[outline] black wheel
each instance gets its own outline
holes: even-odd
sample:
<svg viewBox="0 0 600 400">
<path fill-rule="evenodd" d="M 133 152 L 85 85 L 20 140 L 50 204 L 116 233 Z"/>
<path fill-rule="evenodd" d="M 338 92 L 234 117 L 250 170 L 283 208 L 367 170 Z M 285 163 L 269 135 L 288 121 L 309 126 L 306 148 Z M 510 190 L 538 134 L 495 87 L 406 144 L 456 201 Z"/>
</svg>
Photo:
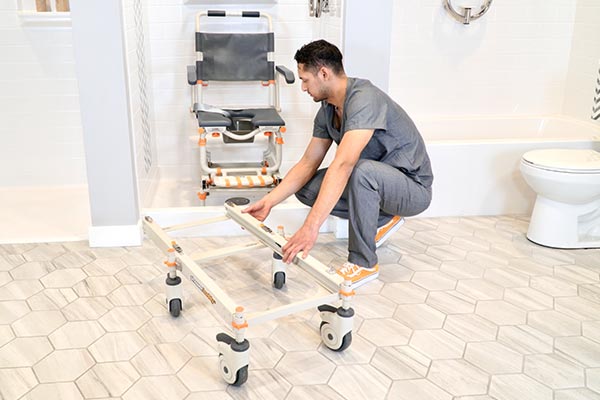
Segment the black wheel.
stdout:
<svg viewBox="0 0 600 400">
<path fill-rule="evenodd" d="M 169 310 L 170 314 L 174 317 L 178 317 L 179 316 L 182 309 L 182 304 L 181 299 L 171 299 L 169 303 Z"/>
<path fill-rule="evenodd" d="M 351 345 L 352 341 L 352 332 L 348 332 L 343 338 L 340 346 L 336 348 L 332 346 L 337 342 L 336 335 L 334 331 L 328 327 L 329 323 L 322 321 L 320 325 L 320 332 L 323 343 L 330 349 L 334 351 L 339 352 L 343 351 Z"/>
<path fill-rule="evenodd" d="M 240 386 L 246 382 L 248 378 L 248 364 L 237 371 L 236 376 L 236 380 L 231 384 L 234 386 Z"/>
<path fill-rule="evenodd" d="M 336 350 L 333 351 L 339 352 L 343 351 L 349 347 L 351 345 L 352 341 L 352 333 L 350 332 L 348 332 L 344 337 L 342 341 L 342 345 Z"/>
<path fill-rule="evenodd" d="M 274 274 L 274 277 L 273 284 L 276 289 L 282 289 L 285 283 L 285 272 L 279 271 Z"/>
</svg>

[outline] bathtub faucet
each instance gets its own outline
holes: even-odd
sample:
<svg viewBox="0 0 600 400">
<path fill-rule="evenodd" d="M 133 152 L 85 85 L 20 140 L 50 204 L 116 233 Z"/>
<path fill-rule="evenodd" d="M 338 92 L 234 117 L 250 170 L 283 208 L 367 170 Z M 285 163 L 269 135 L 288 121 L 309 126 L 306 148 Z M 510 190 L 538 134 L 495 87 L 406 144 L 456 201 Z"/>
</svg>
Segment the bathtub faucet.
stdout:
<svg viewBox="0 0 600 400">
<path fill-rule="evenodd" d="M 477 12 L 473 14 L 472 11 L 472 7 L 458 7 L 460 12 L 455 10 L 451 4 L 449 0 L 443 0 L 443 6 L 454 19 L 462 24 L 467 25 L 473 20 L 478 19 L 486 13 L 490 7 L 493 0 L 485 0 L 485 2 Z"/>
</svg>

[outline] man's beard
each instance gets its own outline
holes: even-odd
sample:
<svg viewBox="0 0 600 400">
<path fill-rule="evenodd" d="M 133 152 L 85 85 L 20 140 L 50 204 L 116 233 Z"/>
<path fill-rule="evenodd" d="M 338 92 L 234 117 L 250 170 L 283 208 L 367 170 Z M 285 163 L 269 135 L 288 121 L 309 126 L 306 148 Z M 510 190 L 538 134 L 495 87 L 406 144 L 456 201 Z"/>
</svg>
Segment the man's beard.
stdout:
<svg viewBox="0 0 600 400">
<path fill-rule="evenodd" d="M 322 88 L 321 88 L 318 93 L 317 95 L 313 96 L 313 101 L 316 102 L 321 102 L 326 99 L 327 99 L 328 95 L 328 91 Z"/>
</svg>

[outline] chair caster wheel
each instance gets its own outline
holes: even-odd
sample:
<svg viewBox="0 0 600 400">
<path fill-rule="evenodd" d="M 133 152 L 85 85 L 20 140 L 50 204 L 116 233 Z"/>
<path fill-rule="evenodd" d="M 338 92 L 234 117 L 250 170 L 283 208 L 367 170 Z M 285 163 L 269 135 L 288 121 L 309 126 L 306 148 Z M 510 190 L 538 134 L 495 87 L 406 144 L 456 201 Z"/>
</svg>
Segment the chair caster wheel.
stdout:
<svg viewBox="0 0 600 400">
<path fill-rule="evenodd" d="M 286 276 L 285 277 L 285 272 L 279 271 L 274 274 L 273 279 L 273 284 L 276 289 L 282 289 L 285 284 Z"/>
<path fill-rule="evenodd" d="M 340 344 L 337 333 L 335 331 L 330 325 L 329 323 L 323 321 L 320 325 L 320 332 L 323 343 L 330 349 L 334 351 L 339 352 L 343 351 L 351 345 L 352 341 L 352 333 L 350 332 L 346 333 L 342 339 Z"/>
<path fill-rule="evenodd" d="M 236 386 L 240 386 L 246 382 L 248 378 L 248 364 L 235 371 L 230 368 L 226 363 L 224 355 L 220 353 L 219 358 L 219 367 L 221 375 L 226 382 L 231 385 Z"/>
<path fill-rule="evenodd" d="M 169 312 L 173 317 L 177 317 L 179 316 L 182 309 L 182 303 L 181 299 L 175 298 L 170 300 L 168 305 L 169 307 Z"/>
</svg>

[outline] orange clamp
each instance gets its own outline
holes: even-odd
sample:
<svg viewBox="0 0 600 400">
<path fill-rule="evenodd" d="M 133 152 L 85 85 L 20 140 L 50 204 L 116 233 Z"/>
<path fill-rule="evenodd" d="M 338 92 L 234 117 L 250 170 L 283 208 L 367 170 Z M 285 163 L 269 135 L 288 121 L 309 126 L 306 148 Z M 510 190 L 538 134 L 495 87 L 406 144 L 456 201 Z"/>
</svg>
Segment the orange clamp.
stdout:
<svg viewBox="0 0 600 400">
<path fill-rule="evenodd" d="M 279 129 L 279 132 L 284 133 L 288 130 L 287 129 L 285 126 L 281 126 Z"/>
<path fill-rule="evenodd" d="M 205 129 L 201 127 L 199 127 L 198 130 L 199 134 L 201 134 L 205 132 Z"/>
<path fill-rule="evenodd" d="M 219 168 L 217 168 L 216 174 L 217 176 L 221 176 L 222 174 L 222 170 L 219 166 Z"/>
<path fill-rule="evenodd" d="M 267 86 L 272 85 L 270 84 L 275 84 L 275 81 L 273 80 L 270 80 L 266 81 L 261 81 L 261 85 L 266 87 Z"/>
<path fill-rule="evenodd" d="M 199 199 L 203 201 L 206 200 L 208 193 L 206 192 L 198 192 L 197 195 Z"/>
<path fill-rule="evenodd" d="M 232 322 L 232 327 L 237 330 L 245 328 L 249 327 L 247 322 L 245 322 L 241 324 L 235 323 L 237 322 Z"/>
<path fill-rule="evenodd" d="M 339 293 L 342 296 L 347 297 L 351 297 L 355 295 L 356 294 L 354 290 L 352 290 L 348 292 L 345 291 L 340 288 Z"/>
<path fill-rule="evenodd" d="M 199 139 L 198 144 L 201 148 L 202 147 L 206 146 L 206 140 L 205 138 L 200 138 L 202 139 Z"/>
<path fill-rule="evenodd" d="M 213 132 L 212 135 L 212 137 L 216 137 L 214 138 L 220 137 L 220 133 L 218 132 Z"/>
<path fill-rule="evenodd" d="M 281 137 L 277 137 L 279 138 L 276 138 L 276 143 L 280 145 L 283 145 L 284 143 L 283 139 Z"/>
</svg>

